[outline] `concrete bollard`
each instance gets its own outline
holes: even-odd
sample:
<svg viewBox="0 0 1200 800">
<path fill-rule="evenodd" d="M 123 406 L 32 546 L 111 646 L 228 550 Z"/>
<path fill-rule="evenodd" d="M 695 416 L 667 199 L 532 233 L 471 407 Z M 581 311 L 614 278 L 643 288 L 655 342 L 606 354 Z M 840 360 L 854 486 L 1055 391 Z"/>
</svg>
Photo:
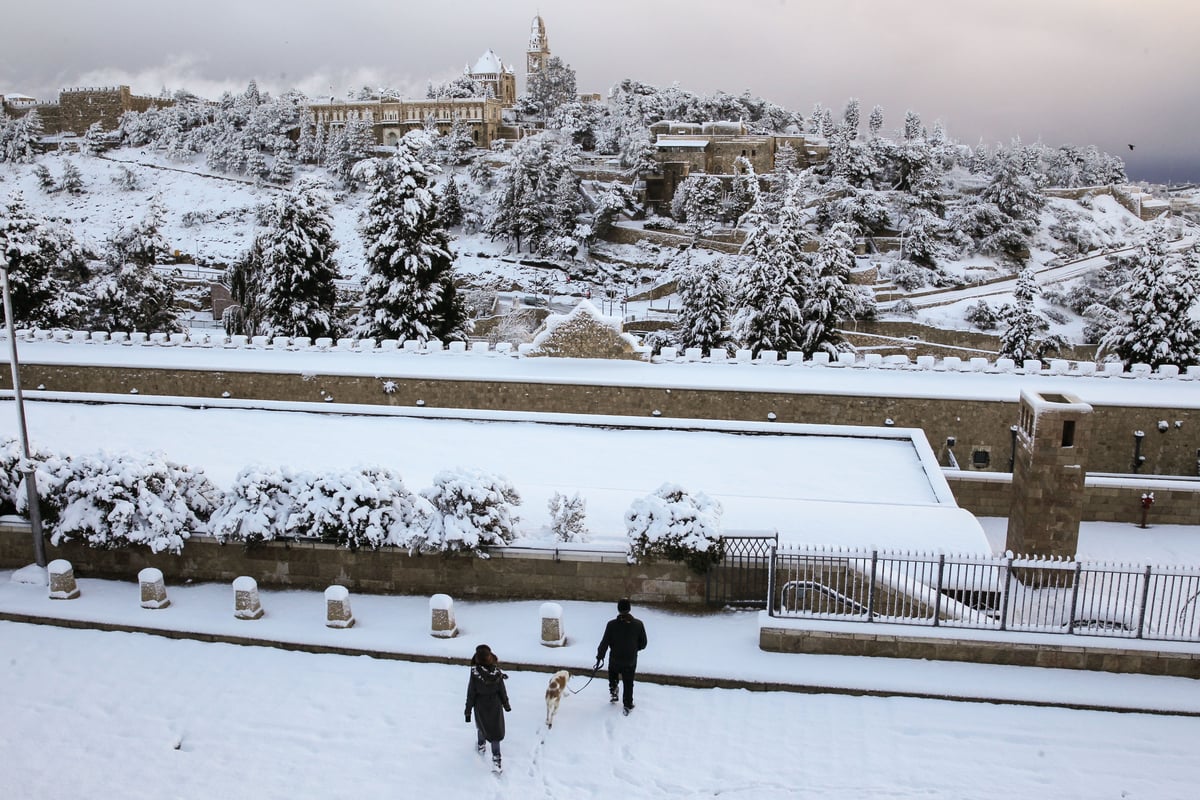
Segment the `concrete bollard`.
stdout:
<svg viewBox="0 0 1200 800">
<path fill-rule="evenodd" d="M 140 586 L 141 602 L 141 607 L 151 609 L 160 609 L 168 607 L 170 603 L 165 587 L 162 573 L 159 569 L 150 567 L 142 570 L 137 574 Z"/>
<path fill-rule="evenodd" d="M 253 578 L 248 576 L 239 576 L 233 583 L 235 606 L 234 614 L 236 619 L 250 620 L 259 619 L 265 614 L 261 604 L 257 584 Z"/>
<path fill-rule="evenodd" d="M 447 594 L 434 594 L 430 599 L 429 604 L 431 615 L 431 635 L 438 638 L 455 638 L 458 633 L 453 608 L 453 599 Z"/>
<path fill-rule="evenodd" d="M 49 599 L 68 600 L 78 598 L 80 594 L 73 572 L 73 568 L 70 562 L 62 559 L 57 559 L 47 565 L 49 593 Z"/>
<path fill-rule="evenodd" d="M 327 619 L 326 623 L 327 627 L 336 628 L 350 628 L 356 623 L 351 610 L 348 590 L 344 587 L 339 585 L 332 585 L 325 590 L 326 610 Z"/>
<path fill-rule="evenodd" d="M 561 605 L 556 603 L 545 603 L 540 607 L 541 627 L 541 645 L 551 647 L 560 647 L 566 645 L 566 638 L 562 621 L 563 609 Z"/>
</svg>

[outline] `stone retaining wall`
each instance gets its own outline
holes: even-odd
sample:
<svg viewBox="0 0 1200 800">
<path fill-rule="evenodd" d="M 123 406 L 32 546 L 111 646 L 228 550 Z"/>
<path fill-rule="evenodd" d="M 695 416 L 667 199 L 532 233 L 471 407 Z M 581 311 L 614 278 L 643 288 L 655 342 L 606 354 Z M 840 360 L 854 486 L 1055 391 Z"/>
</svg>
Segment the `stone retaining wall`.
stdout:
<svg viewBox="0 0 1200 800">
<path fill-rule="evenodd" d="M 919 632 L 907 633 L 882 632 L 865 623 L 861 632 L 807 630 L 791 627 L 774 627 L 764 624 L 760 629 L 760 648 L 771 652 L 884 657 L 967 662 L 1003 665 L 1045 667 L 1200 678 L 1200 652 L 1191 653 L 1149 649 L 1124 649 L 1114 646 L 1111 640 L 1098 641 L 1096 645 L 1080 646 L 1078 637 L 1071 637 L 1071 643 L 1055 642 L 1053 636 L 1047 636 L 1045 642 L 999 641 L 922 636 Z"/>
<path fill-rule="evenodd" d="M 71 562 L 77 578 L 102 578 L 134 581 L 139 571 L 149 566 L 161 570 L 167 582 L 230 582 L 242 575 L 254 578 L 260 586 L 322 590 L 335 583 L 356 592 L 413 595 L 449 594 L 456 598 L 609 601 L 625 596 L 642 603 L 697 605 L 704 603 L 705 578 L 676 563 L 628 564 L 620 553 L 607 554 L 605 561 L 575 557 L 564 551 L 560 557 L 497 556 L 485 559 L 472 555 L 408 555 L 405 550 L 353 551 L 312 542 L 262 544 L 247 548 L 239 544 L 222 545 L 209 536 L 196 536 L 187 541 L 180 555 L 154 554 L 144 547 L 101 551 L 73 542 L 57 548 L 47 543 L 47 560 L 63 558 Z M 33 545 L 27 524 L 0 524 L 0 568 L 15 568 L 31 563 Z"/>
</svg>

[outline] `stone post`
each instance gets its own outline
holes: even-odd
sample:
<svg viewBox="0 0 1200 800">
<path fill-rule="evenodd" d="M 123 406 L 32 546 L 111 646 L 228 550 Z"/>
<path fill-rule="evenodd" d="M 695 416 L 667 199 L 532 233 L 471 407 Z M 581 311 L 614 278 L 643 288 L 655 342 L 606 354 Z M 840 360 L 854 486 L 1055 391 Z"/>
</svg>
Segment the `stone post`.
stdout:
<svg viewBox="0 0 1200 800">
<path fill-rule="evenodd" d="M 1019 408 L 1019 420 L 1016 431 L 1011 503 L 1005 547 L 1015 554 L 1075 558 L 1083 503 L 1085 467 L 1089 451 L 1092 407 L 1071 395 L 1022 391 Z"/>
<path fill-rule="evenodd" d="M 429 604 L 431 615 L 431 635 L 438 638 L 454 638 L 458 634 L 453 608 L 453 599 L 447 594 L 434 594 L 430 599 Z"/>
<path fill-rule="evenodd" d="M 73 572 L 73 567 L 70 562 L 62 559 L 57 559 L 47 565 L 49 593 L 49 599 L 68 600 L 78 598 L 80 594 Z"/>
<path fill-rule="evenodd" d="M 265 614 L 261 604 L 257 584 L 253 578 L 248 576 L 240 576 L 233 581 L 235 604 L 234 614 L 236 619 L 250 620 L 259 619 Z"/>
<path fill-rule="evenodd" d="M 148 567 L 137 573 L 140 586 L 141 607 L 151 609 L 160 609 L 168 607 L 170 603 L 165 587 L 162 573 L 158 568 Z"/>
<path fill-rule="evenodd" d="M 562 621 L 563 609 L 561 605 L 556 603 L 545 603 L 540 606 L 541 630 L 541 644 L 550 647 L 560 647 L 566 645 L 566 638 Z"/>
<path fill-rule="evenodd" d="M 356 623 L 351 610 L 348 588 L 338 585 L 332 585 L 325 590 L 325 594 L 327 617 L 326 626 L 333 628 L 350 628 Z"/>
</svg>

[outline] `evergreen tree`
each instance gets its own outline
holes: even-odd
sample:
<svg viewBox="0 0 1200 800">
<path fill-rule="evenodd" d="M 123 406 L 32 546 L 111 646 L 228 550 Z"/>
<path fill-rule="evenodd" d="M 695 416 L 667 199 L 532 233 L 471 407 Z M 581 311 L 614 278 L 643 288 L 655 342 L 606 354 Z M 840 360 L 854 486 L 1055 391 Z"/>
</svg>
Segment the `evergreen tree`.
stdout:
<svg viewBox="0 0 1200 800">
<path fill-rule="evenodd" d="M 102 125 L 98 122 L 94 122 L 87 129 L 80 143 L 80 153 L 85 156 L 94 157 L 104 150 L 104 134 Z"/>
<path fill-rule="evenodd" d="M 879 133 L 883 126 L 884 122 L 884 113 L 881 105 L 875 105 L 872 110 L 868 122 L 868 128 L 872 139 L 878 137 Z"/>
<path fill-rule="evenodd" d="M 269 215 L 268 231 L 260 237 L 262 310 L 261 335 L 317 338 L 334 335 L 335 280 L 340 276 L 334 256 L 337 244 L 333 236 L 332 202 L 321 183 L 311 178 L 301 181 L 294 191 L 277 196 Z"/>
<path fill-rule="evenodd" d="M 0 205 L 0 258 L 7 263 L 15 323 L 47 327 L 74 326 L 87 299 L 78 291 L 85 274 L 83 254 L 66 229 L 57 228 L 29 211 L 20 192 L 16 192 Z"/>
<path fill-rule="evenodd" d="M 558 57 L 550 57 L 543 68 L 529 76 L 527 91 L 529 99 L 544 118 L 550 115 L 560 106 L 577 99 L 576 76 L 575 71 Z"/>
<path fill-rule="evenodd" d="M 812 261 L 809 273 L 808 289 L 801 312 L 804 323 L 804 338 L 803 349 L 807 356 L 819 351 L 834 353 L 847 347 L 837 327 L 842 320 L 858 318 L 873 311 L 874 303 L 866 287 L 855 286 L 849 281 L 854 263 L 854 245 L 853 226 L 848 223 L 836 223 L 821 240 L 819 248 Z"/>
<path fill-rule="evenodd" d="M 1050 325 L 1036 310 L 1034 304 L 1039 292 L 1033 268 L 1027 267 L 1019 274 L 1014 292 L 1014 304 L 1007 304 L 1000 309 L 999 316 L 1006 328 L 1001 337 L 999 355 L 1019 362 L 1032 359 L 1041 359 L 1048 354 L 1058 351 L 1065 344 L 1061 338 L 1055 335 L 1041 335 Z"/>
<path fill-rule="evenodd" d="M 452 281 L 453 260 L 446 231 L 436 223 L 437 208 L 431 182 L 434 168 L 419 161 L 416 154 L 429 143 L 422 132 L 411 132 L 401 140 L 394 155 L 387 159 L 370 159 L 354 172 L 370 191 L 362 232 L 368 269 L 355 331 L 358 336 L 386 339 L 417 340 L 460 338 L 469 323 Z"/>
<path fill-rule="evenodd" d="M 128 262 L 105 270 L 95 276 L 88 285 L 88 293 L 93 299 L 90 309 L 90 324 L 94 329 L 114 331 L 175 332 L 181 330 L 175 290 L 170 280 L 157 273 L 151 265 Z"/>
<path fill-rule="evenodd" d="M 111 266 L 117 266 L 127 263 L 132 263 L 141 266 L 152 266 L 160 262 L 169 252 L 169 244 L 161 232 L 161 227 L 164 221 L 164 210 L 160 201 L 156 196 L 150 203 L 141 220 L 119 229 L 108 241 L 109 250 L 107 260 Z"/>
<path fill-rule="evenodd" d="M 1114 355 L 1126 364 L 1143 363 L 1157 367 L 1168 363 L 1183 368 L 1200 363 L 1200 325 L 1195 316 L 1200 270 L 1200 253 L 1193 247 L 1184 254 L 1169 252 L 1166 247 L 1166 223 L 1155 223 L 1147 239 L 1140 245 L 1128 280 L 1114 295 L 1118 309 L 1112 325 L 1101 340 L 1099 353 Z"/>
<path fill-rule="evenodd" d="M 760 194 L 758 178 L 749 159 L 740 155 L 735 161 L 734 166 L 735 175 L 732 181 L 731 189 L 725 203 L 725 215 L 736 225 L 746 213 L 758 203 Z"/>
<path fill-rule="evenodd" d="M 678 289 L 681 305 L 677 328 L 679 346 L 686 348 L 698 348 L 706 355 L 711 349 L 724 349 L 729 341 L 728 325 L 731 303 L 729 286 L 722 272 L 722 265 L 718 260 L 685 269 L 678 279 Z"/>
<path fill-rule="evenodd" d="M 59 187 L 47 166 L 43 163 L 38 163 L 35 167 L 33 171 L 38 183 L 39 188 L 44 192 L 48 194 L 57 191 Z"/>
<path fill-rule="evenodd" d="M 315 124 L 313 115 L 310 111 L 306 111 L 301 114 L 299 131 L 296 148 L 296 159 L 301 163 L 316 163 L 318 151 L 314 128 Z"/>
<path fill-rule="evenodd" d="M 79 169 L 73 162 L 68 160 L 64 162 L 62 177 L 60 183 L 60 189 L 68 193 L 75 195 L 81 194 L 85 192 L 85 187 L 82 174 Z"/>
<path fill-rule="evenodd" d="M 804 339 L 800 307 L 805 291 L 791 242 L 782 242 L 764 215 L 758 209 L 750 211 L 747 222 L 747 237 L 739 253 L 744 266 L 737 279 L 734 291 L 737 307 L 733 322 L 733 334 L 756 355 L 765 349 L 783 353 L 799 349 Z"/>
<path fill-rule="evenodd" d="M 681 207 L 687 230 L 695 237 L 702 238 L 711 234 L 716 227 L 721 213 L 721 203 L 723 191 L 720 178 L 712 175 L 699 174 L 690 176 L 682 182 L 687 187 L 684 191 Z"/>
<path fill-rule="evenodd" d="M 440 147 L 443 163 L 456 166 L 464 165 L 470 162 L 472 155 L 476 148 L 476 143 L 470 126 L 463 119 L 455 119 L 448 134 L 444 137 Z"/>
<path fill-rule="evenodd" d="M 859 133 L 860 117 L 860 103 L 858 99 L 851 97 L 848 101 L 843 113 L 843 122 L 849 139 L 853 140 L 857 138 Z"/>
<path fill-rule="evenodd" d="M 443 186 L 438 203 L 439 216 L 438 220 L 441 227 L 447 228 L 456 227 L 462 223 L 464 213 L 459 186 L 457 181 L 452 174 Z"/>
<path fill-rule="evenodd" d="M 256 237 L 247 252 L 228 269 L 226 279 L 233 303 L 224 310 L 222 324 L 226 335 L 260 336 L 264 311 L 264 275 L 262 251 L 263 243 L 261 238 Z"/>
<path fill-rule="evenodd" d="M 918 113 L 912 110 L 907 110 L 905 118 L 903 136 L 904 140 L 912 140 L 922 138 L 922 129 L 920 117 Z"/>
<path fill-rule="evenodd" d="M 354 120 L 349 122 L 330 137 L 326 150 L 326 165 L 330 172 L 352 190 L 356 188 L 354 173 L 354 166 L 369 157 L 374 147 L 374 137 L 371 122 L 362 120 Z M 424 139 L 425 146 L 429 146 L 428 139 Z"/>
</svg>

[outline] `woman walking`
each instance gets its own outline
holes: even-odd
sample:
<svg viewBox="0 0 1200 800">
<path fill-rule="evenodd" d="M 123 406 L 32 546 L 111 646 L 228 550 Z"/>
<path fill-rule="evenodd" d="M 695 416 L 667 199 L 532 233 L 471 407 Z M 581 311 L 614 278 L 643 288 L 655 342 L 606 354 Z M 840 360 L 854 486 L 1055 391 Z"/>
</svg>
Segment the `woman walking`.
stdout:
<svg viewBox="0 0 1200 800">
<path fill-rule="evenodd" d="M 473 713 L 477 731 L 477 749 L 480 754 L 485 753 L 486 745 L 490 741 L 494 768 L 498 772 L 501 768 L 501 755 L 500 744 L 505 734 L 505 723 L 504 712 L 511 711 L 505 683 L 507 675 L 499 669 L 497 657 L 485 643 L 477 647 L 470 662 L 471 667 L 466 699 L 465 718 L 470 724 Z"/>
</svg>

